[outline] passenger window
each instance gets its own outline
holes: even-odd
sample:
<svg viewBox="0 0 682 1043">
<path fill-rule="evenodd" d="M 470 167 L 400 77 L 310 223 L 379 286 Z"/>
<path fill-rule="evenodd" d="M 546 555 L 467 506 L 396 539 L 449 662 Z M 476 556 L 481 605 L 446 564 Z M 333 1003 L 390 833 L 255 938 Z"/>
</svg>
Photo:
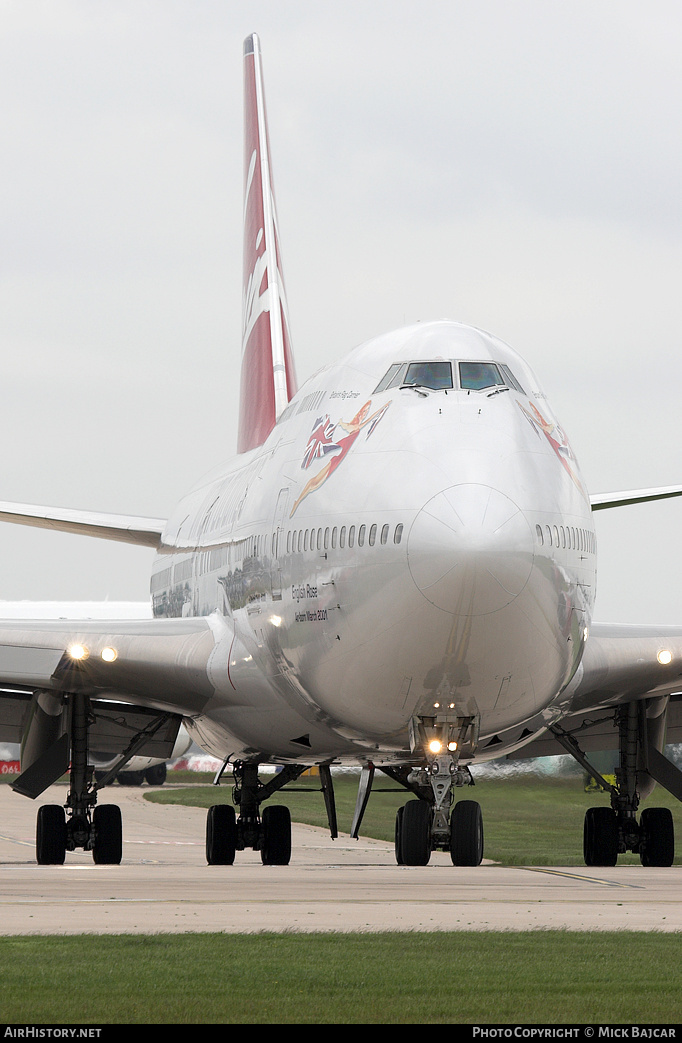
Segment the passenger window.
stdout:
<svg viewBox="0 0 682 1043">
<path fill-rule="evenodd" d="M 349 530 L 348 539 L 348 544 L 349 548 L 353 548 L 355 541 L 355 526 L 351 526 Z"/>
<path fill-rule="evenodd" d="M 324 549 L 327 550 L 329 549 L 330 535 L 330 530 L 327 526 L 324 533 Z"/>
<path fill-rule="evenodd" d="M 376 524 L 373 524 L 370 529 L 369 536 L 369 545 L 374 546 L 376 538 L 377 526 Z"/>
<path fill-rule="evenodd" d="M 342 549 L 345 547 L 346 533 L 346 527 L 342 526 L 340 531 L 339 538 L 339 544 Z"/>
<path fill-rule="evenodd" d="M 389 525 L 385 524 L 382 528 L 381 535 L 381 544 L 384 545 L 387 543 L 389 531 Z"/>
<path fill-rule="evenodd" d="M 538 524 L 536 524 L 536 534 L 540 545 L 544 545 L 544 540 L 541 526 Z"/>
<path fill-rule="evenodd" d="M 494 363 L 480 362 L 459 362 L 461 388 L 467 390 L 483 390 L 505 383 L 500 374 L 498 367 Z"/>
<path fill-rule="evenodd" d="M 394 535 L 394 544 L 400 544 L 402 538 L 403 528 L 403 523 L 399 523 L 396 527 Z"/>
<path fill-rule="evenodd" d="M 331 545 L 334 550 L 337 545 L 337 527 L 335 526 L 332 531 L 331 540 Z"/>
<path fill-rule="evenodd" d="M 358 546 L 364 546 L 366 527 L 364 524 L 360 526 L 358 533 Z"/>
</svg>

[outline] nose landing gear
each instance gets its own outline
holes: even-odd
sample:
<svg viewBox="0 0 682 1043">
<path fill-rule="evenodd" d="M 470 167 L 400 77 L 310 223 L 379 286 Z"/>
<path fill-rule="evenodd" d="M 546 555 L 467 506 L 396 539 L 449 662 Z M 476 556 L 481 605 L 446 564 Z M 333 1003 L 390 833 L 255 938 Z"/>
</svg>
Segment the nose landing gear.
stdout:
<svg viewBox="0 0 682 1043">
<path fill-rule="evenodd" d="M 459 760 L 463 747 L 468 746 L 472 753 L 477 739 L 477 719 L 445 716 L 439 718 L 415 719 L 411 731 L 413 750 L 424 750 L 427 764 L 410 772 L 406 781 L 420 799 L 409 802 L 397 812 L 395 832 L 396 861 L 402 865 L 427 865 L 433 850 L 448 850 L 455 866 L 476 866 L 482 862 L 484 838 L 481 808 L 475 800 L 458 801 L 451 810 L 454 788 L 474 784 L 469 769 L 460 767 Z M 381 769 L 404 783 L 396 771 Z"/>
<path fill-rule="evenodd" d="M 427 791 L 417 800 L 410 801 L 397 811 L 395 829 L 395 848 L 396 860 L 399 865 L 426 866 L 433 850 L 449 851 L 454 866 L 479 866 L 483 857 L 484 839 L 482 813 L 478 802 L 471 800 L 462 800 L 455 803 L 450 814 L 451 787 L 447 795 L 447 805 L 441 796 L 440 805 L 429 797 Z"/>
</svg>

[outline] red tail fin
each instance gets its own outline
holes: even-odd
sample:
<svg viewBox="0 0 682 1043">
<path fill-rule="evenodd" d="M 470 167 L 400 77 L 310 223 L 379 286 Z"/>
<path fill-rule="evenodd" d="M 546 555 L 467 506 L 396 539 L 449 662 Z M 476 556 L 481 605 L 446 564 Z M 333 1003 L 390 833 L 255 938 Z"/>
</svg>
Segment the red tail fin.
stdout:
<svg viewBox="0 0 682 1043">
<path fill-rule="evenodd" d="M 288 315 L 282 273 L 274 195 L 272 184 L 259 40 L 255 34 L 246 39 L 244 46 L 245 147 L 243 291 L 243 321 L 241 383 L 238 452 L 244 452 L 264 443 L 297 387 L 289 334 Z"/>
</svg>

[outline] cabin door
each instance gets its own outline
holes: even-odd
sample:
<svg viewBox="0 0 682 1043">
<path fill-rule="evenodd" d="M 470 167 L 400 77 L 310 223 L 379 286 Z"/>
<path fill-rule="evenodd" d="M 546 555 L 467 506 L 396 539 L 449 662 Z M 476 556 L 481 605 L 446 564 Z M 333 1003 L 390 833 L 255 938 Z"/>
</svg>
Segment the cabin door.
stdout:
<svg viewBox="0 0 682 1043">
<path fill-rule="evenodd" d="M 282 560 L 285 553 L 287 512 L 289 500 L 289 486 L 280 490 L 277 500 L 273 522 L 272 539 L 271 570 L 271 588 L 273 601 L 282 599 Z"/>
</svg>

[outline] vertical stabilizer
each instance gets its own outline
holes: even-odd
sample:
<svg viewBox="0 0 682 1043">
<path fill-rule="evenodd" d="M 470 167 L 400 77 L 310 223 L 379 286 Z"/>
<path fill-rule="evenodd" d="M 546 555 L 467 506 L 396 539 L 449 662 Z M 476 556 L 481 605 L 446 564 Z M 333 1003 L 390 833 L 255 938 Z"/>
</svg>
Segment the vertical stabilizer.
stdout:
<svg viewBox="0 0 682 1043">
<path fill-rule="evenodd" d="M 259 38 L 254 34 L 246 39 L 244 46 L 244 151 L 245 173 L 244 190 L 243 323 L 240 407 L 238 449 L 241 453 L 263 444 L 297 388 L 289 333 L 288 314 L 282 274 L 276 211 L 272 184 Z"/>
</svg>

